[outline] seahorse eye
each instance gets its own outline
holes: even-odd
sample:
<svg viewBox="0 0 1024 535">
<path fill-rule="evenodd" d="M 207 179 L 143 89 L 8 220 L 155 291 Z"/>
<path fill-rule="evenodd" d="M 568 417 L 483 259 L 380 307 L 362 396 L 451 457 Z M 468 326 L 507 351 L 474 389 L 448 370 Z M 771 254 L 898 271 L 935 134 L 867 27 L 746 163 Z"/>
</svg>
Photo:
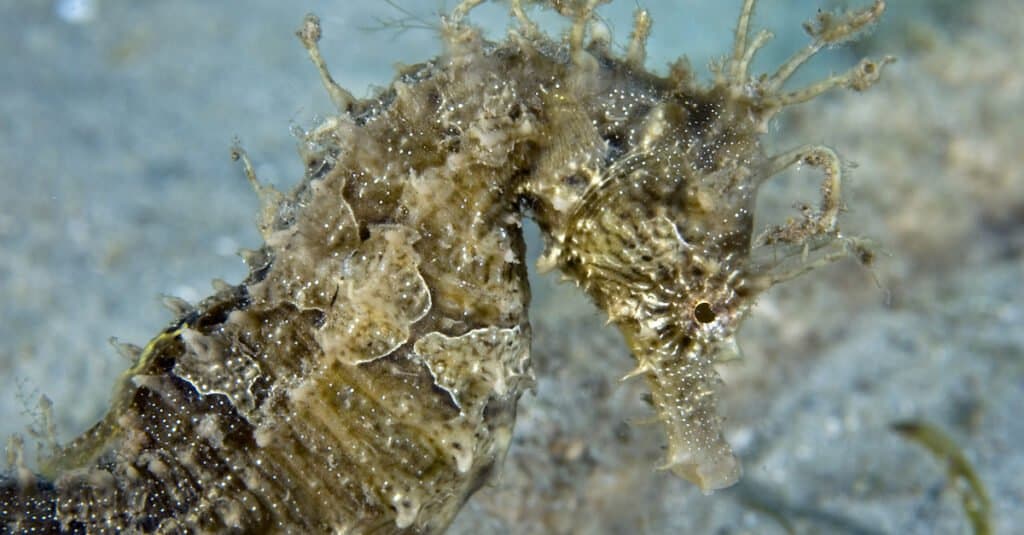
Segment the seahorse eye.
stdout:
<svg viewBox="0 0 1024 535">
<path fill-rule="evenodd" d="M 716 315 L 711 306 L 708 302 L 699 302 L 694 309 L 694 318 L 701 323 L 710 323 L 716 319 Z"/>
</svg>

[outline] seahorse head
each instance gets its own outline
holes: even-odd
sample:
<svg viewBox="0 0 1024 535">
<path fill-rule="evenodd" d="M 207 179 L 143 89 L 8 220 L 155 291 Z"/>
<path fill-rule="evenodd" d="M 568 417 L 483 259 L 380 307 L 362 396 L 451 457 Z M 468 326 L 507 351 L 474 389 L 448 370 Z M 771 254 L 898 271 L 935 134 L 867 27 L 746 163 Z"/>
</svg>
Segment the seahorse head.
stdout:
<svg viewBox="0 0 1024 535">
<path fill-rule="evenodd" d="M 601 32 L 592 32 L 589 44 L 584 39 L 595 2 L 565 12 L 575 17 L 566 54 L 553 55 L 549 63 L 559 82 L 541 85 L 536 96 L 536 127 L 529 130 L 537 150 L 530 162 L 522 190 L 547 241 L 539 267 L 559 270 L 585 290 L 622 333 L 638 365 L 628 376 L 643 376 L 650 387 L 654 409 L 668 434 L 665 468 L 707 490 L 729 486 L 739 478 L 740 466 L 724 438 L 715 400 L 721 381 L 714 365 L 737 354 L 735 334 L 757 296 L 770 286 L 860 250 L 859 241 L 842 237 L 838 230 L 842 162 L 828 147 L 804 146 L 779 154 L 765 154 L 760 142 L 773 116 L 787 107 L 805 102 L 832 88 L 845 87 L 860 91 L 871 86 L 892 57 L 876 61 L 865 59 L 847 72 L 793 91 L 784 87 L 793 74 L 816 52 L 852 37 L 879 19 L 886 3 L 878 0 L 868 7 L 839 14 L 822 13 L 804 26 L 813 41 L 781 65 L 773 74 L 754 75 L 748 70 L 756 53 L 771 37 L 770 31 L 749 31 L 755 0 L 744 0 L 732 54 L 713 66 L 711 83 L 696 82 L 684 60 L 676 61 L 665 78 L 643 70 L 644 40 L 650 26 L 640 11 L 626 56 L 615 56 Z M 780 172 L 799 163 L 823 171 L 820 205 L 800 204 L 801 215 L 754 237 L 754 207 L 759 187 Z"/>
<path fill-rule="evenodd" d="M 736 354 L 735 333 L 762 285 L 749 269 L 753 238 L 753 212 L 758 166 L 763 159 L 754 132 L 743 132 L 731 126 L 722 129 L 721 112 L 711 100 L 699 102 L 693 94 L 653 106 L 630 123 L 608 126 L 625 132 L 619 142 L 621 153 L 588 172 L 575 171 L 586 178 L 587 186 L 552 227 L 544 260 L 579 284 L 622 332 L 639 366 L 630 374 L 647 378 L 659 419 L 665 424 L 670 444 L 665 467 L 706 489 L 726 487 L 739 477 L 739 465 L 723 437 L 714 401 L 720 380 L 712 364 Z"/>
</svg>

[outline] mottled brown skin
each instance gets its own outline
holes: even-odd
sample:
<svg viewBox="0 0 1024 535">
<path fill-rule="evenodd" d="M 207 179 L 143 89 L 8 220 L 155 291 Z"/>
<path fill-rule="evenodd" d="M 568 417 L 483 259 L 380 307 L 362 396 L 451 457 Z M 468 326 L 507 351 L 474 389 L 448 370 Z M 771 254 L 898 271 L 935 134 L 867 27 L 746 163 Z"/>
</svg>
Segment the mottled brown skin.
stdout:
<svg viewBox="0 0 1024 535">
<path fill-rule="evenodd" d="M 554 7 L 575 22 L 563 44 L 538 33 L 516 0 L 511 6 L 521 25 L 502 43 L 490 43 L 462 19 L 478 0 L 462 3 L 442 24 L 448 52 L 434 61 L 407 68 L 378 98 L 358 100 L 332 82 L 318 54 L 319 24 L 311 17 L 299 32 L 341 113 L 307 133 L 303 146 L 307 177 L 287 196 L 260 185 L 242 157 L 263 201 L 263 249 L 246 255 L 251 275 L 239 286 L 221 285 L 215 295 L 191 308 L 141 351 L 120 385 L 107 418 L 45 463 L 41 479 L 20 469 L 0 487 L 0 519 L 8 531 L 69 532 L 281 532 L 432 533 L 443 531 L 467 499 L 498 469 L 509 444 L 518 397 L 530 386 L 528 300 L 521 218 L 530 214 L 547 239 L 542 267 L 560 269 L 586 291 L 626 336 L 669 439 L 665 467 L 707 489 L 726 487 L 739 477 L 739 465 L 722 437 L 714 362 L 733 354 L 733 334 L 756 295 L 772 284 L 847 252 L 835 226 L 840 168 L 832 151 L 808 147 L 776 157 L 763 155 L 758 137 L 775 111 L 837 85 L 870 86 L 881 66 L 875 63 L 801 92 L 781 93 L 787 66 L 773 77 L 749 78 L 745 68 L 763 37 L 746 40 L 752 1 L 745 4 L 735 51 L 709 87 L 695 83 L 682 62 L 665 78 L 644 71 L 643 50 L 651 20 L 640 11 L 628 53 L 618 58 L 591 25 L 596 2 L 554 2 Z M 755 241 L 752 220 L 757 188 L 769 176 L 798 161 L 825 169 L 822 208 Z M 882 2 L 867 10 L 827 19 L 809 30 L 818 46 L 842 40 L 879 16 Z"/>
</svg>

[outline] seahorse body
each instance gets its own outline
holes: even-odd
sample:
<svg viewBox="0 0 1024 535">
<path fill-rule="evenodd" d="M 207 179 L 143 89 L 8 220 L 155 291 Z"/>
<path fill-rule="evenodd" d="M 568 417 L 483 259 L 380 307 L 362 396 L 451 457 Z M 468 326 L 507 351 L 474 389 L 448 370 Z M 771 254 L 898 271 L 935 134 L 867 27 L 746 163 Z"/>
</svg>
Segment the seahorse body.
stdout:
<svg viewBox="0 0 1024 535">
<path fill-rule="evenodd" d="M 745 69 L 764 37 L 746 41 L 753 0 L 745 4 L 734 53 L 707 86 L 695 82 L 682 62 L 663 77 L 645 71 L 643 49 L 651 21 L 640 11 L 628 52 L 620 57 L 591 25 L 596 2 L 555 2 L 554 7 L 574 22 L 565 43 L 547 38 L 526 17 L 518 0 L 511 3 L 520 24 L 502 43 L 489 42 L 462 18 L 479 0 L 469 0 L 442 22 L 447 49 L 443 57 L 404 69 L 389 88 L 373 99 L 357 100 L 335 85 L 319 60 L 319 24 L 310 17 L 300 33 L 341 112 L 305 135 L 306 177 L 294 192 L 284 196 L 256 184 L 264 200 L 262 249 L 246 256 L 250 276 L 189 309 L 144 348 L 120 384 L 107 417 L 44 464 L 42 478 L 20 471 L 0 485 L 0 519 L 9 532 L 441 532 L 468 498 L 499 469 L 512 433 L 517 399 L 532 385 L 527 286 L 521 218 L 530 215 L 546 236 L 545 267 L 560 269 L 587 291 L 624 334 L 650 387 L 668 438 L 667 468 L 708 490 L 729 485 L 739 476 L 739 465 L 723 438 L 715 404 L 719 380 L 712 364 L 733 350 L 733 334 L 756 295 L 775 282 L 846 252 L 833 221 L 838 201 L 839 162 L 827 148 L 807 148 L 773 158 L 762 153 L 758 137 L 777 110 L 836 85 L 864 88 L 876 79 L 880 64 L 864 62 L 844 77 L 788 94 L 779 88 L 806 56 L 770 77 L 750 78 Z M 753 240 L 753 205 L 759 184 L 796 160 L 824 168 L 826 175 L 821 210 Z M 878 1 L 870 10 L 820 20 L 812 50 L 844 38 L 878 17 L 884 5 Z"/>
</svg>

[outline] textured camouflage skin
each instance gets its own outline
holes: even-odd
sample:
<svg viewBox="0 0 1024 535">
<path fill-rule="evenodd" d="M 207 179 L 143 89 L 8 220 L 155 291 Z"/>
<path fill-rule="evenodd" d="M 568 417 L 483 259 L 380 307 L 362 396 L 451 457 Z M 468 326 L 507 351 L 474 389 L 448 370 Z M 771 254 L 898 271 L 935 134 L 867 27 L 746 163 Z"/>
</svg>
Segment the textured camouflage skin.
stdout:
<svg viewBox="0 0 1024 535">
<path fill-rule="evenodd" d="M 713 364 L 736 353 L 733 335 L 758 294 L 777 282 L 859 249 L 858 242 L 840 237 L 837 226 L 841 164 L 831 149 L 807 146 L 775 157 L 762 152 L 759 138 L 774 113 L 836 86 L 867 88 L 886 63 L 863 62 L 849 72 L 801 90 L 784 92 L 781 85 L 810 55 L 876 21 L 885 4 L 838 16 L 823 14 L 807 28 L 814 42 L 772 76 L 750 77 L 746 67 L 768 34 L 747 35 L 753 0 L 743 6 L 734 53 L 716 69 L 711 85 L 696 83 L 684 61 L 675 63 L 665 77 L 644 70 L 644 47 L 652 21 L 640 10 L 626 54 L 616 55 L 592 15 L 599 1 L 552 2 L 550 6 L 573 22 L 564 42 L 547 37 L 527 18 L 520 1 L 511 2 L 518 24 L 502 43 L 489 42 L 463 18 L 479 0 L 469 0 L 442 21 L 445 55 L 405 69 L 377 98 L 357 100 L 333 82 L 319 55 L 319 21 L 310 16 L 299 33 L 339 111 L 303 138 L 306 178 L 287 196 L 258 183 L 243 152 L 237 151 L 265 204 L 260 225 L 266 245 L 245 255 L 251 273 L 239 286 L 218 285 L 216 294 L 193 307 L 179 302 L 179 318 L 146 346 L 120 382 L 108 417 L 48 460 L 39 477 L 19 467 L 0 485 L 0 519 L 9 532 L 157 532 L 434 533 L 443 531 L 467 499 L 499 469 L 512 434 L 517 399 L 531 386 L 529 304 L 521 220 L 533 216 L 546 238 L 542 267 L 560 270 L 589 294 L 625 335 L 669 440 L 664 467 L 708 490 L 729 486 L 739 478 L 740 466 L 723 437 L 715 400 L 720 381 Z M 824 170 L 821 207 L 758 237 L 753 236 L 753 210 L 758 188 L 768 178 L 798 161 Z"/>
</svg>

